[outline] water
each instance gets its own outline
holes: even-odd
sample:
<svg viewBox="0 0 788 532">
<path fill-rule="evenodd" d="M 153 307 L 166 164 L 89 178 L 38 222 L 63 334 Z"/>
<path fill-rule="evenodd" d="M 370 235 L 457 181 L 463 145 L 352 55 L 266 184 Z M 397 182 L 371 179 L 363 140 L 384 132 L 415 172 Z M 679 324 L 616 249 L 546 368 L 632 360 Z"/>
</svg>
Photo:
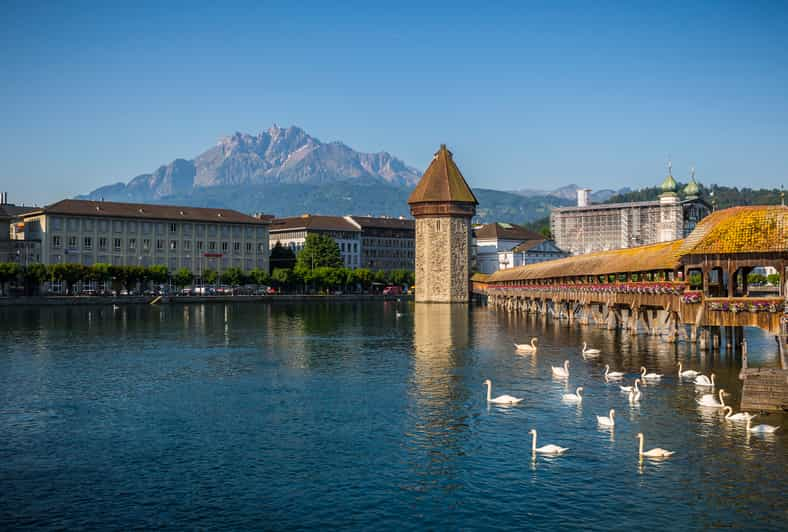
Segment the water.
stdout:
<svg viewBox="0 0 788 532">
<path fill-rule="evenodd" d="M 713 369 L 737 411 L 740 391 L 735 357 L 702 355 L 680 344 L 504 314 L 487 308 L 401 304 L 402 318 L 395 318 L 395 303 L 317 304 L 256 304 L 110 308 L 106 307 L 0 309 L 0 527 L 124 529 L 153 527 L 247 529 L 338 528 L 379 529 L 629 529 L 782 528 L 787 514 L 788 456 L 785 431 L 772 436 L 747 436 L 742 425 L 725 422 L 717 411 L 697 408 L 695 387 L 675 380 L 675 361 L 707 373 Z M 616 385 L 601 380 L 604 364 L 635 374 L 641 365 L 667 375 L 659 385 L 646 386 L 639 406 L 631 407 Z M 752 364 L 775 365 L 775 344 L 766 334 L 748 330 Z M 539 430 L 539 445 L 553 443 L 571 448 L 564 457 L 531 459 L 528 429 Z M 677 451 L 671 460 L 638 462 L 635 434 L 646 434 L 646 448 L 657 446 Z M 506 393 L 526 398 L 519 407 L 487 407 L 482 382 L 487 377 L 493 380 L 493 395 Z M 541 339 L 538 354 L 519 356 L 512 349 L 512 341 L 527 342 L 533 334 Z M 560 395 L 584 385 L 586 397 L 581 406 L 562 404 Z M 598 429 L 595 416 L 616 408 L 616 430 Z M 550 367 L 570 359 L 569 383 L 552 378 Z M 604 352 L 598 360 L 583 360 L 578 347 L 585 341 Z M 785 416 L 767 416 L 759 422 L 788 426 Z"/>
</svg>

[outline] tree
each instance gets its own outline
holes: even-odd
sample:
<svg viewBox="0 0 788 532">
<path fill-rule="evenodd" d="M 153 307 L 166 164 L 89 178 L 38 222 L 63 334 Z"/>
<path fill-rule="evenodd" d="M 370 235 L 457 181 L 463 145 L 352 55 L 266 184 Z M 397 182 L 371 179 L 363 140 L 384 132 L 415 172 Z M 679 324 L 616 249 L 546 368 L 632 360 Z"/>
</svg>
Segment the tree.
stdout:
<svg viewBox="0 0 788 532">
<path fill-rule="evenodd" d="M 389 276 L 387 272 L 383 270 L 379 270 L 374 273 L 374 281 L 378 283 L 384 284 L 388 284 L 389 282 Z"/>
<path fill-rule="evenodd" d="M 329 236 L 322 234 L 308 234 L 305 240 L 304 246 L 297 256 L 296 264 L 296 268 L 303 271 L 321 267 L 340 267 L 344 266 L 341 256 L 338 244 Z"/>
<path fill-rule="evenodd" d="M 401 286 L 414 284 L 414 272 L 410 270 L 404 269 L 399 269 L 397 270 L 393 270 L 390 274 L 392 284 Z"/>
<path fill-rule="evenodd" d="M 94 263 L 90 268 L 89 277 L 93 280 L 99 282 L 105 282 L 111 280 L 113 273 L 113 268 L 111 265 L 104 263 Z"/>
<path fill-rule="evenodd" d="M 368 289 L 372 283 L 374 279 L 374 275 L 369 269 L 363 268 L 359 268 L 352 271 L 353 282 L 358 283 L 362 286 L 363 289 Z"/>
<path fill-rule="evenodd" d="M 223 271 L 221 275 L 222 283 L 232 286 L 237 286 L 243 283 L 244 278 L 244 274 L 242 270 L 236 267 L 231 267 Z"/>
<path fill-rule="evenodd" d="M 275 268 L 271 275 L 271 280 L 276 286 L 280 288 L 289 286 L 291 284 L 293 277 L 293 270 L 282 268 Z"/>
<path fill-rule="evenodd" d="M 26 293 L 30 293 L 34 295 L 38 294 L 40 287 L 49 277 L 49 273 L 46 265 L 38 263 L 28 264 L 24 269 L 23 274 L 26 287 Z"/>
<path fill-rule="evenodd" d="M 270 283 L 270 277 L 269 273 L 263 270 L 256 268 L 249 272 L 248 277 L 250 278 L 251 282 L 257 285 L 266 285 Z"/>
<path fill-rule="evenodd" d="M 88 277 L 88 270 L 85 266 L 78 264 L 63 263 L 59 264 L 51 265 L 50 271 L 52 280 L 56 281 L 65 282 L 67 291 L 70 294 L 75 283 Z"/>
<path fill-rule="evenodd" d="M 771 285 L 775 286 L 779 286 L 780 284 L 780 275 L 779 273 L 775 273 L 773 274 L 769 274 L 767 277 L 767 282 Z"/>
<path fill-rule="evenodd" d="M 218 274 L 215 270 L 211 269 L 206 269 L 203 271 L 202 278 L 203 282 L 207 284 L 215 284 L 218 279 Z"/>
<path fill-rule="evenodd" d="M 166 265 L 152 265 L 146 269 L 146 273 L 145 278 L 157 284 L 162 284 L 168 281 L 169 275 L 169 271 Z"/>
<path fill-rule="evenodd" d="M 278 240 L 270 252 L 269 265 L 269 272 L 272 272 L 274 268 L 293 269 L 296 264 L 296 255 L 290 247 L 283 246 Z"/>
<path fill-rule="evenodd" d="M 188 268 L 182 267 L 175 271 L 173 275 L 173 281 L 177 287 L 182 288 L 192 283 L 194 276 Z"/>
<path fill-rule="evenodd" d="M 21 271 L 19 264 L 10 262 L 6 263 L 0 263 L 0 294 L 5 294 L 5 285 L 9 282 L 15 279 L 20 275 Z"/>
</svg>

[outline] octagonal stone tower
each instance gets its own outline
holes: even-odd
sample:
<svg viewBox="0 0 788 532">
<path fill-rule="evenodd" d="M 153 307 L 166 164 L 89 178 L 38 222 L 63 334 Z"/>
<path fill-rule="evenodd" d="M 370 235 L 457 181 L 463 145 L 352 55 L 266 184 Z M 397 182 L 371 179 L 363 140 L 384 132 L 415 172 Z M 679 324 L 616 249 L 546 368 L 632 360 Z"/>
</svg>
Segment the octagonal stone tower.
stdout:
<svg viewBox="0 0 788 532">
<path fill-rule="evenodd" d="M 471 220 L 479 203 L 452 158 L 452 153 L 442 144 L 408 200 L 411 212 L 415 219 L 416 247 L 415 266 L 416 302 L 467 303 L 470 297 Z"/>
</svg>

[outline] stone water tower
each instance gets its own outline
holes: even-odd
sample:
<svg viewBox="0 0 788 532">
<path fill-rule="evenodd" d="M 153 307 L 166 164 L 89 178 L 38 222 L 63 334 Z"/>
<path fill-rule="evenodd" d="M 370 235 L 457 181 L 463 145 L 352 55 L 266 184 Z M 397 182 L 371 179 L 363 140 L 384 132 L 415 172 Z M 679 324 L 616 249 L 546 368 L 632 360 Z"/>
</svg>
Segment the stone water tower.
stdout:
<svg viewBox="0 0 788 532">
<path fill-rule="evenodd" d="M 475 214 L 478 202 L 452 158 L 452 153 L 442 144 L 408 200 L 411 211 L 416 221 L 416 251 L 415 262 L 416 302 L 467 303 L 470 298 L 471 219 Z"/>
</svg>

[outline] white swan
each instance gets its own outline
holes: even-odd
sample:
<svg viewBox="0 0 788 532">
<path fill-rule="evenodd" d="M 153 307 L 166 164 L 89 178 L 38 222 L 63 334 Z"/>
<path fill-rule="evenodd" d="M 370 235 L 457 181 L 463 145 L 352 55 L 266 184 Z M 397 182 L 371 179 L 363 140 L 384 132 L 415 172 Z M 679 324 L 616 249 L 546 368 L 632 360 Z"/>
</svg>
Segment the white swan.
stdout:
<svg viewBox="0 0 788 532">
<path fill-rule="evenodd" d="M 641 367 L 641 379 L 648 380 L 660 380 L 663 376 L 662 374 L 652 373 L 647 373 L 647 371 L 645 367 Z"/>
<path fill-rule="evenodd" d="M 705 375 L 699 375 L 695 378 L 694 383 L 697 386 L 708 386 L 714 388 L 715 386 L 715 375 L 713 372 L 710 379 Z"/>
<path fill-rule="evenodd" d="M 723 399 L 724 390 L 720 389 L 718 394 L 719 398 L 719 402 L 714 394 L 706 394 L 701 397 L 702 398 L 696 402 L 701 406 L 704 406 L 722 408 L 726 406 Z"/>
<path fill-rule="evenodd" d="M 563 401 L 574 403 L 578 403 L 582 402 L 582 397 L 580 392 L 585 388 L 582 387 L 577 387 L 575 394 L 563 394 Z"/>
<path fill-rule="evenodd" d="M 638 384 L 641 382 L 640 379 L 635 379 L 633 386 L 620 386 L 621 391 L 627 393 L 633 392 L 634 391 L 639 393 L 639 391 Z"/>
<path fill-rule="evenodd" d="M 725 415 L 725 419 L 731 421 L 746 421 L 748 422 L 752 419 L 756 417 L 756 415 L 745 412 L 740 412 L 736 414 L 732 414 L 732 408 L 729 406 L 724 406 Z"/>
<path fill-rule="evenodd" d="M 396 318 L 399 318 L 403 316 L 404 314 L 402 312 L 396 311 L 395 314 Z"/>
<path fill-rule="evenodd" d="M 693 379 L 699 375 L 699 372 L 694 370 L 688 370 L 682 371 L 682 364 L 680 361 L 678 364 L 678 374 L 680 378 L 684 378 Z"/>
<path fill-rule="evenodd" d="M 484 383 L 487 387 L 487 401 L 491 403 L 498 404 L 516 404 L 522 401 L 523 399 L 504 394 L 495 398 L 491 398 L 491 386 L 492 384 L 490 379 L 486 379 Z"/>
<path fill-rule="evenodd" d="M 114 303 L 112 307 L 114 311 L 115 310 L 120 310 L 121 307 L 119 305 L 115 304 Z"/>
<path fill-rule="evenodd" d="M 538 340 L 535 336 L 531 340 L 530 344 L 520 344 L 514 343 L 516 350 L 524 352 L 536 352 L 537 348 L 536 344 Z"/>
<path fill-rule="evenodd" d="M 601 353 L 602 352 L 598 349 L 593 349 L 595 348 L 588 349 L 587 347 L 587 343 L 583 341 L 583 347 L 582 352 L 584 355 L 597 354 Z"/>
<path fill-rule="evenodd" d="M 633 389 L 633 390 L 629 392 L 628 397 L 629 402 L 632 404 L 639 401 L 641 397 L 641 392 L 637 389 Z"/>
<path fill-rule="evenodd" d="M 598 424 L 604 426 L 611 427 L 615 426 L 614 415 L 615 417 L 615 410 L 610 408 L 609 416 L 596 416 L 597 418 Z"/>
<path fill-rule="evenodd" d="M 755 433 L 773 433 L 780 429 L 780 426 L 775 426 L 764 424 L 760 424 L 755 426 L 751 426 L 751 421 L 752 420 L 748 419 L 746 429 L 747 427 L 748 432 Z"/>
<path fill-rule="evenodd" d="M 545 445 L 541 447 L 537 448 L 537 432 L 534 428 L 529 432 L 532 436 L 532 454 L 541 453 L 539 454 L 555 455 L 559 455 L 567 451 L 569 449 L 551 444 Z"/>
<path fill-rule="evenodd" d="M 559 367 L 552 366 L 552 372 L 554 376 L 563 377 L 569 377 L 569 361 L 565 360 L 563 367 L 559 366 Z"/>
<path fill-rule="evenodd" d="M 660 448 L 654 448 L 644 452 L 643 450 L 644 444 L 644 437 L 643 433 L 638 433 L 636 437 L 639 439 L 639 457 L 658 458 L 664 458 L 672 456 L 675 452 Z"/>
<path fill-rule="evenodd" d="M 616 371 L 609 371 L 610 369 L 609 365 L 607 363 L 605 366 L 605 371 L 604 376 L 605 380 L 614 379 L 620 379 L 624 377 L 626 375 L 622 372 Z"/>
</svg>

